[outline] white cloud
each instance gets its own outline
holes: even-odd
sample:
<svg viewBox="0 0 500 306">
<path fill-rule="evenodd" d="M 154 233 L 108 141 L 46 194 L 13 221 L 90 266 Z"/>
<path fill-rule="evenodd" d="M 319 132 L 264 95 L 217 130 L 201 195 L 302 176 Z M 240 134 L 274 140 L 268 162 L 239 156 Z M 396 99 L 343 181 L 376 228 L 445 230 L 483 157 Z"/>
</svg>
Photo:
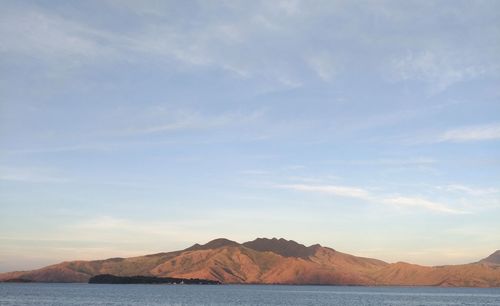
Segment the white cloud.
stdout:
<svg viewBox="0 0 500 306">
<path fill-rule="evenodd" d="M 499 188 L 481 188 L 473 187 L 457 184 L 449 184 L 451 185 L 442 186 L 438 186 L 437 189 L 444 190 L 452 192 L 459 192 L 474 196 L 481 196 L 494 194 L 500 192 Z"/>
<path fill-rule="evenodd" d="M 276 58 L 273 54 L 261 52 L 257 43 L 247 44 L 262 34 L 255 26 L 251 12 L 245 12 L 236 20 L 217 19 L 215 22 L 206 20 L 202 26 L 187 28 L 177 22 L 143 21 L 132 30 L 124 31 L 95 27 L 37 7 L 31 7 L 26 9 L 11 8 L 0 16 L 0 52 L 16 56 L 27 56 L 51 63 L 51 69 L 58 69 L 70 67 L 80 67 L 89 62 L 96 63 L 96 58 L 103 58 L 108 63 L 115 61 L 137 62 L 148 61 L 153 57 L 156 64 L 167 66 L 173 63 L 185 68 L 207 67 L 220 69 L 242 78 L 258 78 L 287 87 L 296 87 L 302 84 L 289 63 Z M 293 14 L 295 5 L 284 1 L 280 7 L 289 14 Z M 198 9 L 208 9 L 201 4 Z M 285 27 L 279 31 L 288 31 Z M 169 11 L 168 6 L 162 9 Z"/>
<path fill-rule="evenodd" d="M 471 125 L 445 129 L 440 131 L 438 130 L 430 130 L 411 136 L 404 136 L 398 139 L 408 145 L 414 145 L 438 143 L 465 143 L 470 142 L 491 141 L 500 140 L 500 123 L 492 123 L 490 124 Z"/>
<path fill-rule="evenodd" d="M 129 134 L 146 134 L 187 130 L 201 130 L 212 129 L 220 127 L 235 126 L 254 122 L 262 116 L 262 112 L 258 111 L 247 113 L 235 112 L 231 112 L 215 115 L 209 115 L 198 112 L 187 110 L 180 110 L 170 111 L 168 110 L 154 116 L 157 121 L 159 116 L 165 122 L 156 124 L 126 129 L 125 132 Z"/>
<path fill-rule="evenodd" d="M 453 52 L 449 51 L 431 51 L 428 50 L 415 53 L 412 52 L 393 60 L 393 67 L 396 78 L 400 80 L 416 80 L 426 82 L 431 87 L 433 92 L 439 92 L 444 90 L 454 84 L 469 79 L 474 78 L 486 72 L 487 68 L 475 63 L 467 63 L 471 61 L 464 58 L 464 54 L 459 54 L 458 51 Z"/>
<path fill-rule="evenodd" d="M 85 26 L 67 19 L 45 12 L 33 10 L 26 10 L 28 11 L 16 12 L 10 11 L 10 14 L 4 14 L 0 20 L 0 51 L 10 53 L 21 54 L 53 60 L 70 59 L 76 62 L 79 58 L 86 57 L 93 57 L 112 54 L 112 50 L 106 46 L 105 41 L 109 39 L 108 34 Z"/>
<path fill-rule="evenodd" d="M 336 71 L 336 66 L 334 60 L 330 54 L 324 52 L 307 57 L 306 61 L 309 66 L 318 76 L 322 81 L 328 82 L 332 80 L 335 75 Z"/>
<path fill-rule="evenodd" d="M 383 6 L 368 4 L 361 6 L 356 4 L 291 1 L 267 1 L 251 3 L 231 2 L 175 4 L 165 3 L 110 1 L 111 10 L 126 10 L 134 19 L 134 27 L 108 28 L 91 22 L 83 23 L 59 10 L 58 13 L 33 6 L 21 9 L 14 7 L 3 13 L 0 19 L 0 50 L 40 57 L 53 61 L 58 59 L 58 65 L 71 63 L 77 65 L 89 57 L 105 56 L 108 63 L 117 60 L 124 60 L 129 62 L 153 60 L 161 65 L 179 64 L 183 68 L 214 68 L 223 70 L 237 77 L 261 79 L 278 87 L 297 87 L 307 83 L 303 74 L 304 62 L 321 80 L 330 81 L 335 75 L 341 58 L 346 62 L 359 62 L 359 57 L 342 57 L 344 46 L 347 53 L 360 44 L 369 44 L 368 51 L 375 56 L 370 60 L 385 67 L 389 64 L 391 70 L 400 80 L 421 80 L 435 85 L 437 92 L 453 84 L 482 74 L 493 69 L 484 62 L 491 62 L 472 48 L 463 51 L 456 47 L 454 41 L 445 41 L 443 48 L 427 42 L 422 46 L 422 38 L 429 34 L 425 32 L 415 33 L 415 38 L 409 39 L 406 34 L 386 37 L 394 27 L 414 27 L 413 21 L 419 21 L 424 12 L 430 12 L 428 20 L 437 21 L 443 9 L 430 5 L 413 5 L 420 8 L 418 12 L 403 10 L 396 4 L 387 3 Z M 311 40 L 324 25 L 324 19 L 329 20 L 328 27 L 342 27 L 312 44 Z M 386 43 L 389 38 L 391 49 L 397 50 L 394 62 L 376 42 Z M 364 31 L 370 24 L 362 17 L 366 14 L 377 17 L 381 24 L 370 31 Z M 175 15 L 190 14 L 203 17 L 195 22 Z M 408 50 L 408 39 L 414 51 L 401 55 L 401 50 Z M 310 50 L 324 50 L 311 56 Z"/>
<path fill-rule="evenodd" d="M 171 242 L 184 243 L 187 241 L 208 240 L 215 235 L 207 229 L 212 221 L 201 219 L 196 220 L 192 219 L 188 220 L 166 221 L 144 221 L 133 219 L 135 220 L 110 216 L 102 215 L 87 219 L 83 219 L 70 225 L 64 226 L 65 238 L 69 232 L 75 241 L 82 240 L 98 240 L 97 237 L 102 240 L 120 242 L 133 240 L 145 242 L 149 243 L 158 239 L 164 239 Z"/>
<path fill-rule="evenodd" d="M 267 4 L 269 4 L 273 5 L 281 11 L 283 11 L 288 15 L 292 16 L 297 14 L 301 12 L 301 1 L 297 0 L 281 0 L 279 1 L 272 1 Z"/>
<path fill-rule="evenodd" d="M 364 199 L 370 199 L 370 194 L 367 190 L 360 188 L 347 186 L 329 185 L 318 185 L 296 184 L 292 184 L 290 185 L 280 185 L 279 187 L 293 190 L 311 192 L 315 192 L 336 195 L 336 196 L 349 197 Z"/>
<path fill-rule="evenodd" d="M 149 140 L 133 140 L 125 138 L 143 135 L 178 134 L 185 132 L 192 132 L 201 133 L 215 130 L 220 135 L 236 136 L 238 140 L 256 140 L 263 131 L 269 131 L 264 110 L 232 111 L 213 113 L 202 112 L 189 109 L 179 109 L 155 105 L 145 109 L 135 107 L 127 109 L 115 116 L 113 124 L 105 127 L 99 133 L 107 137 L 121 137 L 113 141 L 102 140 L 93 142 L 86 142 L 55 146 L 51 145 L 19 148 L 0 149 L 0 154 L 7 154 L 13 156 L 17 154 L 58 153 L 77 151 L 97 151 L 108 152 L 118 150 L 126 150 L 132 147 L 143 146 L 172 145 L 189 142 L 204 143 L 210 140 L 206 138 L 196 138 Z M 28 170 L 21 172 L 17 169 L 15 174 L 7 171 L 0 173 L 0 179 L 10 177 L 12 180 L 15 176 L 28 178 Z M 254 126 L 261 127 L 256 129 L 247 129 Z"/>
<path fill-rule="evenodd" d="M 269 171 L 258 169 L 250 169 L 248 170 L 244 170 L 240 172 L 241 174 L 250 175 L 266 175 L 270 173 Z"/>
<path fill-rule="evenodd" d="M 10 181 L 32 183 L 60 183 L 69 182 L 69 179 L 56 174 L 54 170 L 50 169 L 33 167 L 34 168 L 20 167 L 0 167 L 0 180 L 6 181 Z"/>
<path fill-rule="evenodd" d="M 123 229 L 128 228 L 132 226 L 128 220 L 122 219 L 106 216 L 102 216 L 94 218 L 75 224 L 71 226 L 78 229 L 87 230 L 102 230 Z"/>
<path fill-rule="evenodd" d="M 410 158 L 406 159 L 398 158 L 382 158 L 378 159 L 356 160 L 330 160 L 326 163 L 344 164 L 363 165 L 371 165 L 394 166 L 427 166 L 435 164 L 437 162 L 435 159 L 428 157 L 418 157 L 414 158 Z"/>
<path fill-rule="evenodd" d="M 433 211 L 447 213 L 464 213 L 463 211 L 450 208 L 445 205 L 441 203 L 436 202 L 421 198 L 415 197 L 398 196 L 394 197 L 387 198 L 382 200 L 382 202 L 402 207 L 409 206 L 419 207 L 427 209 Z"/>
<path fill-rule="evenodd" d="M 451 129 L 443 133 L 437 138 L 437 142 L 465 142 L 472 141 L 493 140 L 500 139 L 500 126 L 499 122 L 494 124 L 469 126 L 459 128 Z"/>
<path fill-rule="evenodd" d="M 401 207 L 417 207 L 436 212 L 445 213 L 457 214 L 466 212 L 461 210 L 450 208 L 445 204 L 432 201 L 420 197 L 398 196 L 387 196 L 382 194 L 371 192 L 363 188 L 349 186 L 327 185 L 297 184 L 292 184 L 288 185 L 279 185 L 276 187 L 299 191 L 329 194 L 342 197 L 356 198 L 370 202 L 396 206 Z"/>
</svg>

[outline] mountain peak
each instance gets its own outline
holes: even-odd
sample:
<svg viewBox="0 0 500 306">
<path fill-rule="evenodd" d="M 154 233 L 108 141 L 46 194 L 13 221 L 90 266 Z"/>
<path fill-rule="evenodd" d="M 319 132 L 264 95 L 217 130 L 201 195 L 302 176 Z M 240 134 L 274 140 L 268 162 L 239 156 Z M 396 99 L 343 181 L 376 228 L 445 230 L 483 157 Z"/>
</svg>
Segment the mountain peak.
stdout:
<svg viewBox="0 0 500 306">
<path fill-rule="evenodd" d="M 288 240 L 281 238 L 277 239 L 277 238 L 268 239 L 270 238 L 257 238 L 255 240 L 243 243 L 242 245 L 248 248 L 258 251 L 269 251 L 281 255 L 285 257 L 295 257 L 307 259 L 307 258 L 315 253 L 318 247 L 322 247 L 318 244 L 308 247 L 307 247 L 292 240 Z"/>
<path fill-rule="evenodd" d="M 223 247 L 234 246 L 240 246 L 240 244 L 234 241 L 228 239 L 222 238 L 218 238 L 213 240 L 212 240 L 205 244 L 204 245 L 196 244 L 186 249 L 187 251 L 202 250 L 211 249 L 215 249 Z"/>
<path fill-rule="evenodd" d="M 487 257 L 479 261 L 482 263 L 487 263 L 491 264 L 500 265 L 500 250 L 498 250 L 496 251 Z"/>
</svg>

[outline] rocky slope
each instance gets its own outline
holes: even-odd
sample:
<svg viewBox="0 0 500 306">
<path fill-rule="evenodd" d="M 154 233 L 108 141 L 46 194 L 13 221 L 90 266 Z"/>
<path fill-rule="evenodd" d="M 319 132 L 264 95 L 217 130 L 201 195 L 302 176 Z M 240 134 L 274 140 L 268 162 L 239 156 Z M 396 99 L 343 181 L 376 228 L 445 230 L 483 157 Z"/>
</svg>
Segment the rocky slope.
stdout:
<svg viewBox="0 0 500 306">
<path fill-rule="evenodd" d="M 465 286 L 478 287 L 500 287 L 500 265 L 495 264 L 496 253 L 476 263 L 471 264 L 428 267 L 402 263 L 389 264 L 380 260 L 355 256 L 317 245 L 307 247 L 296 242 L 282 239 L 259 239 L 241 244 L 225 239 L 216 239 L 204 245 L 195 244 L 191 247 L 181 251 L 126 258 L 114 258 L 103 260 L 66 262 L 31 271 L 13 272 L 0 274 L 0 281 L 15 280 L 28 280 L 42 282 L 87 282 L 90 277 L 101 274 L 110 274 L 120 276 L 133 276 L 138 275 L 147 276 L 208 279 L 228 283 L 300 284 L 363 285 Z"/>
<path fill-rule="evenodd" d="M 498 250 L 489 256 L 481 260 L 480 263 L 483 263 L 495 265 L 500 265 L 500 250 Z"/>
</svg>

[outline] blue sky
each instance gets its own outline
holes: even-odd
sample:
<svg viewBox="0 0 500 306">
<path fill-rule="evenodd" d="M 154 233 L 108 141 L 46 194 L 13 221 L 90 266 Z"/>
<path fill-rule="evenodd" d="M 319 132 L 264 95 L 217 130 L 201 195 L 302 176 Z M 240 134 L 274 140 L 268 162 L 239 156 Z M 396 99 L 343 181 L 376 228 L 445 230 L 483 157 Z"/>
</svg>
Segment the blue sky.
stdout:
<svg viewBox="0 0 500 306">
<path fill-rule="evenodd" d="M 110 1 L 1 1 L 0 8 L 0 271 L 33 268 L 64 260 L 131 256 L 183 248 L 221 236 L 242 242 L 259 237 L 283 237 L 307 244 L 320 243 L 345 252 L 392 261 L 400 260 L 423 264 L 465 263 L 483 258 L 500 247 L 500 2 L 492 1 Z"/>
</svg>

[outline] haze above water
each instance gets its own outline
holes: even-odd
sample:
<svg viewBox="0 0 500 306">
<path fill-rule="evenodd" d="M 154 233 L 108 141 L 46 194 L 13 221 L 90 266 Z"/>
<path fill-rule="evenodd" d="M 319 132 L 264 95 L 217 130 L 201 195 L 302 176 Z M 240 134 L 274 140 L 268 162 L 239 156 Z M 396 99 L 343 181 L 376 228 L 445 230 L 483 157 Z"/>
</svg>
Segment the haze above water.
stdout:
<svg viewBox="0 0 500 306">
<path fill-rule="evenodd" d="M 36 305 L 40 306 L 75 305 L 81 306 L 86 305 L 211 305 L 215 306 L 232 305 L 312 305 L 316 306 L 325 305 L 485 305 L 500 305 L 500 288 L 490 289 L 468 288 L 390 287 L 383 287 L 303 286 L 224 285 L 220 286 L 152 285 L 100 285 L 78 284 L 0 284 L 0 305 Z"/>
</svg>

